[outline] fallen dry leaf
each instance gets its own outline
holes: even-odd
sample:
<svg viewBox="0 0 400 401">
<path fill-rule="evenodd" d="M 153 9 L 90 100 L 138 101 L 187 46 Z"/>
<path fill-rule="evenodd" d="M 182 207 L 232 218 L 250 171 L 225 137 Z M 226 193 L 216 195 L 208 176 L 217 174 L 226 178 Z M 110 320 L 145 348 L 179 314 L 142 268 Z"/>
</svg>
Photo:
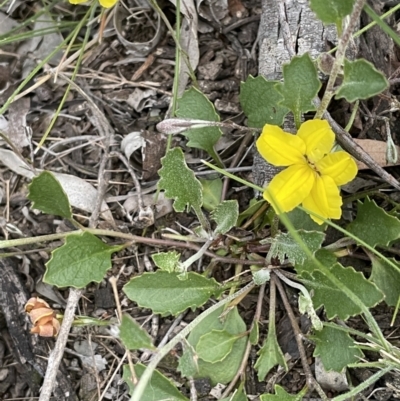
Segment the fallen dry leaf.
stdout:
<svg viewBox="0 0 400 401">
<path fill-rule="evenodd" d="M 400 160 L 395 164 L 391 164 L 387 163 L 386 156 L 387 147 L 386 142 L 382 141 L 367 139 L 354 139 L 354 141 L 368 153 L 375 161 L 380 167 L 384 167 L 396 165 L 400 165 Z M 357 160 L 356 161 L 359 170 L 368 169 L 368 167 L 363 163 Z M 400 147 L 396 146 L 397 151 L 400 156 Z"/>
</svg>

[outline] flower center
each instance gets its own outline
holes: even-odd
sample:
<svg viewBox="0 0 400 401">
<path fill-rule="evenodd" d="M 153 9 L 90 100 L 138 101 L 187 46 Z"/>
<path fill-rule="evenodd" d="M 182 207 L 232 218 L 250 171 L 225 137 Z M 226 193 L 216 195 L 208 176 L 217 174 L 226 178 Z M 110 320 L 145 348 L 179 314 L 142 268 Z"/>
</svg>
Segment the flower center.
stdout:
<svg viewBox="0 0 400 401">
<path fill-rule="evenodd" d="M 310 167 L 312 169 L 317 173 L 320 175 L 321 175 L 317 168 L 315 164 L 309 160 L 307 156 L 305 154 L 305 158 L 307 163 Z"/>
</svg>

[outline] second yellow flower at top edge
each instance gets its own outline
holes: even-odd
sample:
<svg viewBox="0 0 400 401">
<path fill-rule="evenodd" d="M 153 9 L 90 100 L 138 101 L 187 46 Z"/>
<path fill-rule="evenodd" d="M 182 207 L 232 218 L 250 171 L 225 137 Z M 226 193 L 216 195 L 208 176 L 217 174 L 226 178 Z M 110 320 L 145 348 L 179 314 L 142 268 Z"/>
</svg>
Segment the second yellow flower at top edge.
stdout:
<svg viewBox="0 0 400 401">
<path fill-rule="evenodd" d="M 337 219 L 341 217 L 342 198 L 338 187 L 351 181 L 357 175 L 357 166 L 353 158 L 345 150 L 331 153 L 335 140 L 335 136 L 327 121 L 323 120 L 311 120 L 302 124 L 296 135 L 284 132 L 280 127 L 268 124 L 264 126 L 262 133 L 256 143 L 259 152 L 271 165 L 288 167 L 276 175 L 264 191 L 264 197 L 274 208 L 277 213 L 290 211 L 301 204 L 306 209 L 310 212 L 311 218 L 319 224 L 324 222 L 312 214 L 314 213 L 327 219 Z"/>
<path fill-rule="evenodd" d="M 110 8 L 114 6 L 117 2 L 119 0 L 99 0 L 100 5 L 105 8 Z M 75 5 L 77 4 L 86 3 L 89 1 L 87 0 L 69 0 L 70 3 Z"/>
</svg>

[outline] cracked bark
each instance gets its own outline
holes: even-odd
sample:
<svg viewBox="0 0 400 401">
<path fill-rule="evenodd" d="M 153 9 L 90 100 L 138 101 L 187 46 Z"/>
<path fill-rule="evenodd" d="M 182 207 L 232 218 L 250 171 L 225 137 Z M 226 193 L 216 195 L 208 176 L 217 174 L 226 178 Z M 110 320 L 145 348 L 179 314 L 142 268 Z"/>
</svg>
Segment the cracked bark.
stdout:
<svg viewBox="0 0 400 401">
<path fill-rule="evenodd" d="M 316 59 L 322 52 L 326 51 L 327 42 L 336 43 L 336 35 L 334 27 L 324 27 L 322 23 L 316 19 L 313 13 L 308 6 L 308 0 L 287 0 L 284 2 L 286 10 L 286 17 L 289 27 L 293 44 L 297 55 L 301 55 L 307 52 L 311 55 L 312 59 Z M 282 80 L 282 64 L 289 62 L 291 57 L 285 45 L 281 26 L 279 20 L 279 5 L 282 0 L 262 0 L 262 13 L 259 30 L 260 44 L 259 67 L 259 74 L 270 80 Z M 265 186 L 281 169 L 274 166 L 266 162 L 256 150 L 254 156 L 253 168 L 254 182 L 260 186 Z M 284 126 L 285 130 L 291 132 L 295 131 L 294 123 L 290 116 L 285 119 Z"/>
</svg>

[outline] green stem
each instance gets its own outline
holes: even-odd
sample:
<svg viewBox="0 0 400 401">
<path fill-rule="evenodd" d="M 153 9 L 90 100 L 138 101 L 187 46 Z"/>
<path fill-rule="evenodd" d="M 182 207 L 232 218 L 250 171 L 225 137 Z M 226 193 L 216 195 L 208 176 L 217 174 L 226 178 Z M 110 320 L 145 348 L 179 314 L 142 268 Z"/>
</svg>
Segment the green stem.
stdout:
<svg viewBox="0 0 400 401">
<path fill-rule="evenodd" d="M 71 234 L 71 232 L 64 232 L 62 233 L 52 234 L 40 236 L 24 238 L 15 239 L 11 240 L 4 240 L 0 241 L 0 249 L 25 245 L 33 244 L 41 242 L 51 241 L 60 239 L 64 238 L 70 234 Z M 80 231 L 73 231 L 72 233 L 78 233 L 82 231 Z"/>
<path fill-rule="evenodd" d="M 294 121 L 296 126 L 297 131 L 299 129 L 302 123 L 301 114 L 302 113 L 296 112 L 293 113 L 294 117 Z"/>
<path fill-rule="evenodd" d="M 14 99 L 22 90 L 34 77 L 53 56 L 59 51 L 61 47 L 69 41 L 73 35 L 73 31 L 65 40 L 46 57 L 40 62 L 22 82 L 9 98 L 7 100 L 4 105 L 0 109 L 0 115 L 4 114 L 4 112 L 8 109 L 9 105 L 13 102 Z"/>
<path fill-rule="evenodd" d="M 382 30 L 384 32 L 399 46 L 400 44 L 400 39 L 399 35 L 390 28 L 382 19 L 382 17 L 379 17 L 371 7 L 367 4 L 364 5 L 364 10 L 367 14 Z"/>
<path fill-rule="evenodd" d="M 64 105 L 71 88 L 71 84 L 68 84 L 62 99 L 58 106 L 56 111 L 48 127 L 42 137 L 37 147 L 40 148 L 43 144 L 47 138 L 53 127 Z M 73 32 L 74 34 L 68 47 L 67 50 L 71 47 L 75 40 L 79 32 L 84 25 L 88 19 L 92 20 L 97 7 L 97 2 L 94 2 L 84 17 L 77 26 Z M 78 72 L 84 54 L 84 50 L 89 40 L 91 30 L 91 26 L 89 23 L 88 25 L 82 45 L 81 50 L 71 77 L 71 80 L 74 81 Z"/>
<path fill-rule="evenodd" d="M 345 55 L 345 51 L 350 40 L 352 36 L 352 31 L 353 31 L 361 13 L 363 7 L 366 0 L 356 0 L 353 9 L 352 13 L 350 17 L 350 21 L 348 25 L 339 40 L 339 43 L 335 59 L 327 85 L 325 92 L 314 118 L 320 120 L 327 109 L 331 100 L 335 93 L 334 87 L 336 80 L 344 61 Z"/>
<path fill-rule="evenodd" d="M 393 369 L 391 366 L 389 366 L 377 372 L 364 381 L 359 385 L 354 388 L 350 391 L 344 394 L 338 396 L 332 399 L 331 401 L 345 401 L 350 399 L 358 394 L 363 390 L 367 388 L 374 383 L 381 377 Z"/>
</svg>

